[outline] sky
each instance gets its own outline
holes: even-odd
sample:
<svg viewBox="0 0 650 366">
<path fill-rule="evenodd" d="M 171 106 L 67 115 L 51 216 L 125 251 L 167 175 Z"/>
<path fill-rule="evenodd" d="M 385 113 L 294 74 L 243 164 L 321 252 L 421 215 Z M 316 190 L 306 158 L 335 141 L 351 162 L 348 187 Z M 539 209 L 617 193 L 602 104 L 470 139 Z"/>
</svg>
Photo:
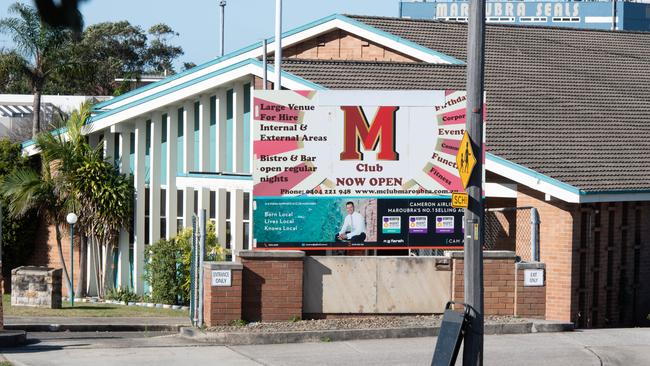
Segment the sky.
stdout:
<svg viewBox="0 0 650 366">
<path fill-rule="evenodd" d="M 182 47 L 185 53 L 177 62 L 177 68 L 185 62 L 203 63 L 219 55 L 219 27 L 220 15 L 219 0 L 86 0 L 81 3 L 80 8 L 86 25 L 109 21 L 127 20 L 132 24 L 141 26 L 145 30 L 155 24 L 162 22 L 171 26 L 180 35 L 171 41 Z M 274 35 L 275 0 L 227 0 L 225 22 L 225 53 L 242 48 L 260 40 Z M 283 30 L 285 31 L 335 13 L 367 15 L 398 16 L 399 0 L 283 0 Z M 0 19 L 8 16 L 7 8 L 12 2 L 8 0 L 1 0 L 0 5 Z M 0 36 L 0 47 L 11 48 L 11 42 Z M 22 2 L 32 4 L 31 0 Z"/>
</svg>

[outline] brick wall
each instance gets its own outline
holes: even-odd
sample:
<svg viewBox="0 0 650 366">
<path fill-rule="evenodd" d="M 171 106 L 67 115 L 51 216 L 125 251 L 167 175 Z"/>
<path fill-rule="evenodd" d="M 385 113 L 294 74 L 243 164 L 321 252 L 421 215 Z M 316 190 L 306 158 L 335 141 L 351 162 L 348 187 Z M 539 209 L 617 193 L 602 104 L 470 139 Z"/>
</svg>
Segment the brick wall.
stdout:
<svg viewBox="0 0 650 366">
<path fill-rule="evenodd" d="M 303 258 L 305 252 L 297 251 L 239 251 L 239 257 L 243 266 L 242 313 L 243 318 L 248 321 L 287 321 L 294 317 L 300 318 L 302 314 Z"/>
<path fill-rule="evenodd" d="M 577 305 L 577 296 L 575 292 L 578 282 L 578 277 L 576 272 L 578 256 L 574 255 L 574 244 L 579 235 L 580 219 L 578 205 L 567 203 L 551 197 L 549 201 L 545 200 L 544 194 L 521 186 L 518 188 L 517 206 L 532 206 L 537 208 L 540 216 L 540 260 L 546 264 L 546 278 L 547 282 L 546 297 L 546 319 L 562 321 L 575 321 L 575 317 Z M 522 222 L 517 224 L 518 226 L 527 224 Z"/>
<path fill-rule="evenodd" d="M 243 266 L 237 263 L 223 262 L 206 262 L 204 265 L 204 312 L 204 322 L 207 326 L 226 325 L 235 320 L 242 319 L 242 272 Z M 211 278 L 213 270 L 231 270 L 231 286 L 212 286 Z"/>
<path fill-rule="evenodd" d="M 514 311 L 515 295 L 515 253 L 510 251 L 485 251 L 483 264 L 484 296 L 484 313 L 487 315 L 513 315 Z M 463 252 L 452 252 L 452 301 L 464 302 L 464 268 Z"/>
<path fill-rule="evenodd" d="M 545 269 L 545 263 L 518 263 L 515 265 L 516 271 L 515 302 L 514 303 L 514 315 L 517 316 L 531 318 L 545 318 L 546 286 L 524 286 L 524 273 L 526 269 Z"/>
<path fill-rule="evenodd" d="M 32 253 L 24 265 L 33 266 L 41 266 L 55 268 L 62 268 L 60 257 L 57 247 L 55 229 L 53 225 L 47 225 L 43 219 L 38 220 L 42 220 L 35 237 L 33 243 Z M 61 232 L 62 238 L 62 249 L 64 260 L 70 272 L 70 232 L 68 226 L 62 226 Z M 74 260 L 74 285 L 76 289 L 81 271 L 80 272 L 79 238 L 75 233 Z M 62 288 L 62 295 L 68 297 L 68 285 L 63 277 Z M 10 292 L 11 287 L 11 278 L 6 278 L 4 282 L 4 290 Z"/>
<path fill-rule="evenodd" d="M 283 58 L 316 59 L 332 60 L 383 61 L 406 62 L 418 62 L 414 58 L 392 50 L 379 44 L 372 42 L 342 30 L 335 30 L 302 42 L 296 45 L 284 48 L 283 53 Z"/>
<path fill-rule="evenodd" d="M 545 269 L 545 263 L 515 263 L 516 257 L 515 253 L 511 251 L 484 251 L 483 271 L 484 289 L 484 315 L 512 315 L 526 317 L 545 318 L 546 286 L 534 287 L 524 287 L 524 270 L 535 268 Z M 464 267 L 463 252 L 451 252 L 452 264 L 452 301 L 464 302 Z"/>
</svg>

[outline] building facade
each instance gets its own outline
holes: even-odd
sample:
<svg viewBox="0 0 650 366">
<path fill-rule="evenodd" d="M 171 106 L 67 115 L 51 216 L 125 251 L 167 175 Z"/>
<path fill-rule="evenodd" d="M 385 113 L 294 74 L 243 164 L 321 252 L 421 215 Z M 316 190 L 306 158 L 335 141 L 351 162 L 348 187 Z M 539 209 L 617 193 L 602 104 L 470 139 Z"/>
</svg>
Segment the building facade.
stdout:
<svg viewBox="0 0 650 366">
<path fill-rule="evenodd" d="M 546 266 L 546 319 L 573 321 L 582 326 L 647 325 L 650 308 L 650 286 L 642 280 L 650 275 L 650 166 L 645 155 L 650 146 L 650 91 L 646 63 L 650 61 L 649 36 L 643 33 L 488 25 L 486 41 L 487 154 L 485 167 L 487 174 L 486 194 L 489 207 L 536 207 L 540 212 L 540 255 Z M 142 279 L 145 249 L 160 238 L 172 238 L 179 229 L 190 225 L 192 216 L 204 208 L 216 225 L 218 240 L 237 258 L 240 251 L 256 248 L 252 234 L 252 153 L 251 119 L 253 91 L 264 86 L 261 42 L 95 106 L 93 116 L 84 129 L 92 144 L 102 144 L 105 152 L 125 174 L 133 174 L 136 194 L 134 230 L 121 232 L 116 262 L 117 286 L 133 286 L 138 294 L 146 291 Z M 466 24 L 394 18 L 333 15 L 283 33 L 282 87 L 294 90 L 352 89 L 413 90 L 465 89 Z M 23 144 L 26 153 L 37 154 L 31 141 Z M 269 64 L 266 70 L 271 77 L 276 70 Z M 511 227 L 525 225 L 512 218 Z"/>
<path fill-rule="evenodd" d="M 551 26 L 611 30 L 650 31 L 650 4 L 646 1 L 608 1 L 604 0 L 586 1 L 557 0 L 547 1 L 531 0 L 519 1 L 497 0 L 487 0 L 486 5 L 486 23 L 517 24 L 531 26 Z M 399 16 L 404 18 L 462 22 L 467 22 L 469 6 L 469 1 L 457 0 L 428 0 L 424 1 L 400 1 Z"/>
</svg>

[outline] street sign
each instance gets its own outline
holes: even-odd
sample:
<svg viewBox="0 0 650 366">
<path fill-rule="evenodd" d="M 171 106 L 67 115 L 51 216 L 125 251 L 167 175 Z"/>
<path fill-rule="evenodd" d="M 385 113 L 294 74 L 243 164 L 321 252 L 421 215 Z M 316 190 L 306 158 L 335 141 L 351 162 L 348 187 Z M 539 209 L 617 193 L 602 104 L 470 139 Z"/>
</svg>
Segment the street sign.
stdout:
<svg viewBox="0 0 650 366">
<path fill-rule="evenodd" d="M 452 195 L 452 207 L 457 208 L 468 208 L 468 194 L 463 192 L 453 192 Z"/>
<path fill-rule="evenodd" d="M 524 269 L 524 287 L 539 286 L 544 286 L 544 269 Z"/>
<path fill-rule="evenodd" d="M 232 278 L 232 274 L 231 270 L 213 270 L 212 273 L 211 284 L 212 286 L 223 287 L 230 287 L 232 282 L 231 280 Z"/>
<path fill-rule="evenodd" d="M 461 180 L 464 188 L 466 189 L 468 185 L 470 177 L 472 173 L 474 167 L 477 161 L 474 153 L 472 149 L 469 135 L 467 131 L 465 131 L 463 138 L 462 138 L 456 159 L 457 167 L 460 174 Z"/>
</svg>

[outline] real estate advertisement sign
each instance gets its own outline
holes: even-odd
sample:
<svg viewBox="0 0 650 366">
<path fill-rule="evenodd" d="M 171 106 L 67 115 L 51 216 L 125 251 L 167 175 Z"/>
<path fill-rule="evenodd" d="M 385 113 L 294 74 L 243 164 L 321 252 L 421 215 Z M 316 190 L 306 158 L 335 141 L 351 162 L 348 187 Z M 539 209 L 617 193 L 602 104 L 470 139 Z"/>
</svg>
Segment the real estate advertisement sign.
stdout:
<svg viewBox="0 0 650 366">
<path fill-rule="evenodd" d="M 254 94 L 254 173 L 254 242 L 258 249 L 375 249 L 439 248 L 459 247 L 463 245 L 462 210 L 451 206 L 451 193 L 463 190 L 456 163 L 456 157 L 465 128 L 465 91 L 278 91 L 256 90 Z"/>
</svg>

